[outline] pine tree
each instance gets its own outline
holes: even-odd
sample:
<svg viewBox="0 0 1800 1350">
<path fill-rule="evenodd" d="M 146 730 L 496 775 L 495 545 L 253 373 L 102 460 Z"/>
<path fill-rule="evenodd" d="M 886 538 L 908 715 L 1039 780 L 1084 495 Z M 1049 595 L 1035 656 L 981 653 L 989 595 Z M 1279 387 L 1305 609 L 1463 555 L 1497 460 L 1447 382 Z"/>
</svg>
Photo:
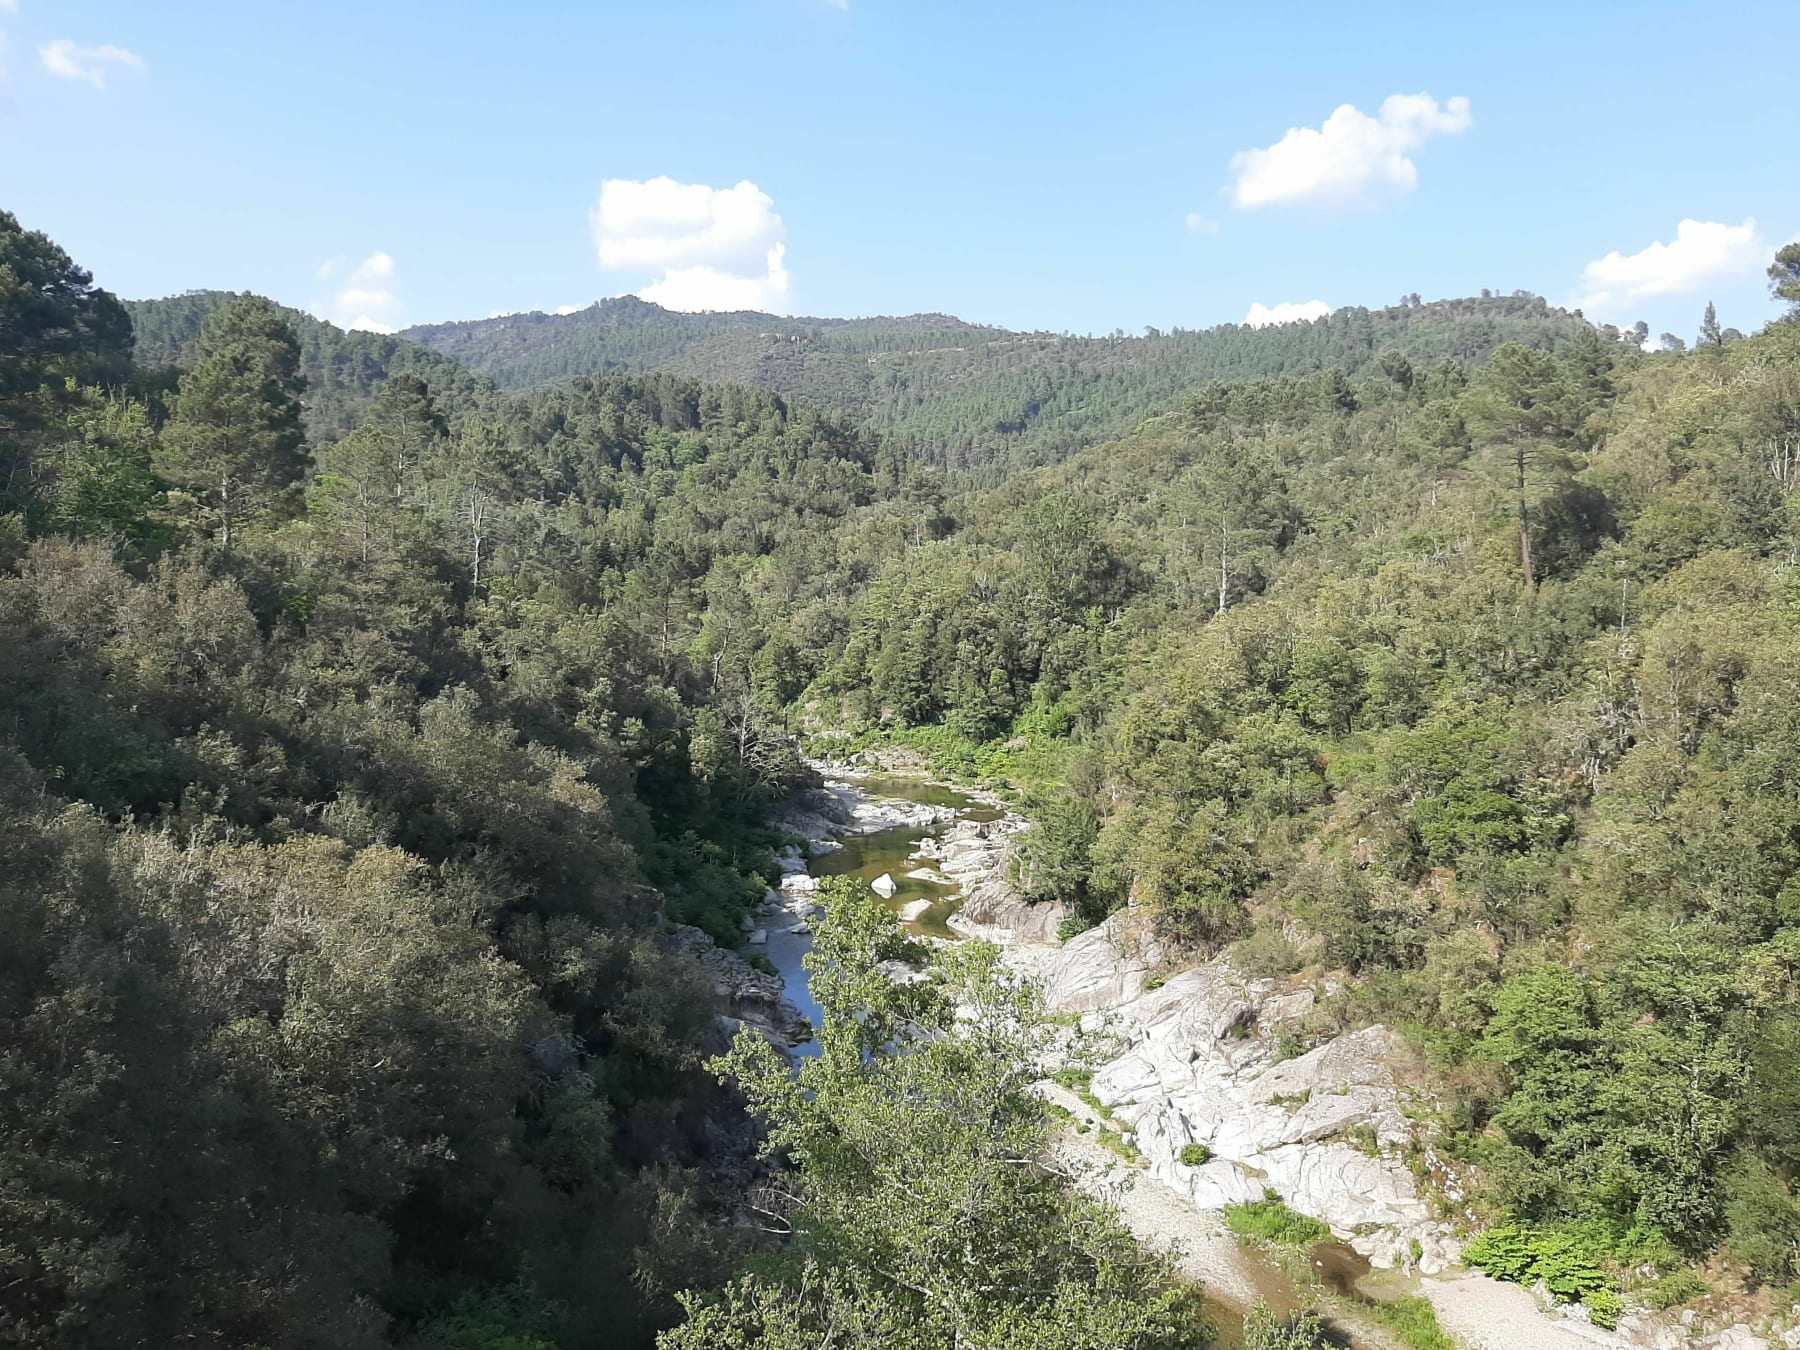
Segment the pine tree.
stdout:
<svg viewBox="0 0 1800 1350">
<path fill-rule="evenodd" d="M 74 264 L 65 251 L 40 232 L 26 231 L 12 213 L 0 211 L 0 502 L 14 493 L 30 494 L 38 465 L 36 455 L 47 435 L 53 435 L 69 411 L 81 402 L 80 386 L 118 381 L 128 372 L 132 328 L 124 309 L 111 293 L 93 286 L 92 274 Z"/>
<path fill-rule="evenodd" d="M 1704 312 L 1698 342 L 1698 346 L 1707 346 L 1722 347 L 1724 343 L 1723 333 L 1718 322 L 1715 305 L 1709 300 Z"/>
<path fill-rule="evenodd" d="M 209 317 L 201 333 L 196 366 L 181 381 L 173 415 L 162 441 L 158 469 L 172 482 L 191 490 L 217 519 L 221 544 L 228 550 L 244 517 L 271 505 L 279 492 L 300 480 L 309 466 L 299 397 L 304 383 L 299 373 L 300 349 L 296 336 L 270 301 L 248 296 Z"/>
<path fill-rule="evenodd" d="M 1771 292 L 1774 297 L 1787 302 L 1791 313 L 1800 313 L 1800 240 L 1786 245 L 1777 252 L 1767 272 L 1771 285 Z"/>
</svg>

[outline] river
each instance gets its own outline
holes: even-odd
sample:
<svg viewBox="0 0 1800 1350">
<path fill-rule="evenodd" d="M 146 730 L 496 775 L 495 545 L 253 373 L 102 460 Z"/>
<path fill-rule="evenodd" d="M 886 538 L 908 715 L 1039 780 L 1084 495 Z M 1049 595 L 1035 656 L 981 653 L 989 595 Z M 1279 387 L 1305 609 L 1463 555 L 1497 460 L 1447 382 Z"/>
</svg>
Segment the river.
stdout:
<svg viewBox="0 0 1800 1350">
<path fill-rule="evenodd" d="M 946 921 L 962 900 L 962 886 L 938 871 L 932 858 L 916 856 L 922 841 L 939 840 L 961 822 L 988 823 L 1003 818 L 1003 809 L 948 787 L 919 779 L 894 776 L 871 776 L 833 782 L 853 789 L 874 803 L 895 802 L 938 808 L 945 813 L 941 819 L 842 835 L 835 850 L 818 851 L 808 861 L 807 874 L 817 879 L 848 875 L 868 885 L 888 874 L 896 889 L 884 899 L 897 915 L 916 901 L 927 901 L 929 908 L 905 925 L 920 936 L 954 939 Z M 789 998 L 816 1028 L 822 1012 L 811 996 L 804 960 L 812 945 L 811 933 L 790 933 L 791 921 L 777 920 L 768 933 L 766 954 L 784 981 Z M 817 1041 L 798 1047 L 794 1052 L 799 1058 L 818 1054 Z M 938 880 L 908 875 L 922 870 L 937 872 Z"/>
</svg>

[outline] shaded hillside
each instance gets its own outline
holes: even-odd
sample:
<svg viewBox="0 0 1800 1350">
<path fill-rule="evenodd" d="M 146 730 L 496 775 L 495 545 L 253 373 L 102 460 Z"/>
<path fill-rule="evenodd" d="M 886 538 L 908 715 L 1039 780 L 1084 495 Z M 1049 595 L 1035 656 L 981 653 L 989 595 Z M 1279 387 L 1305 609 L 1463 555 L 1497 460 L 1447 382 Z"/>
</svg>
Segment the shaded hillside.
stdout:
<svg viewBox="0 0 1800 1350">
<path fill-rule="evenodd" d="M 505 387 L 528 387 L 564 377 L 616 370 L 663 370 L 701 379 L 769 388 L 860 417 L 901 447 L 953 468 L 1049 462 L 1125 430 L 1209 382 L 1322 372 L 1336 365 L 1352 376 L 1374 366 L 1384 351 L 1397 350 L 1422 369 L 1448 358 L 1476 365 L 1505 340 L 1553 352 L 1590 325 L 1534 296 L 1515 295 L 1338 311 L 1320 322 L 1258 329 L 1232 324 L 1206 330 L 1092 338 L 981 327 L 940 315 L 855 320 L 789 319 L 754 313 L 680 315 L 631 297 L 608 300 L 573 315 L 528 314 L 406 330 L 404 336 L 452 356 Z"/>
<path fill-rule="evenodd" d="M 345 331 L 302 311 L 281 307 L 281 313 L 301 341 L 302 369 L 308 385 L 303 399 L 311 439 L 322 444 L 334 442 L 356 427 L 376 388 L 392 374 L 417 373 L 444 396 L 474 387 L 475 382 L 454 359 L 399 337 L 360 331 Z M 205 318 L 239 297 L 226 291 L 191 291 L 182 295 L 154 300 L 125 301 L 134 330 L 136 363 L 147 369 L 188 367 Z"/>
</svg>

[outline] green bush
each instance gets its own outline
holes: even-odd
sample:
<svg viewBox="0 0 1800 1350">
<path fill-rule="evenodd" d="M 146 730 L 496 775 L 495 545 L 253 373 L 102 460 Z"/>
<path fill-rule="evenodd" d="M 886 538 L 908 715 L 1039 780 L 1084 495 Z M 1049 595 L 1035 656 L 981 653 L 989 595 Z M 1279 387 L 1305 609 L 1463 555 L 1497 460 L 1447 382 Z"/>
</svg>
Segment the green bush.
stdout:
<svg viewBox="0 0 1800 1350">
<path fill-rule="evenodd" d="M 1243 1323 L 1243 1345 L 1246 1350 L 1326 1350 L 1330 1343 L 1326 1338 L 1322 1322 L 1316 1314 L 1305 1312 L 1286 1317 L 1278 1315 L 1260 1299 Z"/>
<path fill-rule="evenodd" d="M 1367 1311 L 1378 1320 L 1396 1332 L 1411 1350 L 1457 1350 L 1457 1343 L 1439 1324 L 1432 1304 L 1423 1296 L 1408 1296 L 1384 1302 L 1372 1302 L 1366 1305 Z"/>
<path fill-rule="evenodd" d="M 1179 1154 L 1179 1160 L 1184 1166 L 1193 1167 L 1201 1167 L 1211 1160 L 1212 1156 L 1211 1150 L 1207 1146 L 1198 1143 L 1189 1143 L 1182 1147 Z"/>
<path fill-rule="evenodd" d="M 1659 1311 L 1706 1297 L 1713 1291 L 1692 1269 L 1680 1269 L 1666 1275 L 1639 1291 L 1644 1301 L 1652 1308 Z"/>
<path fill-rule="evenodd" d="M 1582 1301 L 1594 1323 L 1602 1328 L 1611 1329 L 1616 1327 L 1625 1310 L 1624 1300 L 1617 1291 L 1609 1287 L 1591 1291 L 1583 1297 Z"/>
<path fill-rule="evenodd" d="M 1328 1240 L 1332 1235 L 1328 1226 L 1312 1217 L 1299 1214 L 1288 1207 L 1275 1190 L 1269 1189 L 1261 1201 L 1225 1206 L 1226 1225 L 1239 1236 L 1280 1245 L 1302 1246 L 1314 1242 Z"/>
<path fill-rule="evenodd" d="M 1559 1302 L 1585 1301 L 1593 1294 L 1613 1291 L 1613 1283 L 1590 1248 L 1568 1233 L 1519 1225 L 1507 1225 L 1490 1229 L 1472 1242 L 1465 1252 L 1465 1261 L 1498 1279 L 1530 1285 L 1542 1280 Z"/>
</svg>

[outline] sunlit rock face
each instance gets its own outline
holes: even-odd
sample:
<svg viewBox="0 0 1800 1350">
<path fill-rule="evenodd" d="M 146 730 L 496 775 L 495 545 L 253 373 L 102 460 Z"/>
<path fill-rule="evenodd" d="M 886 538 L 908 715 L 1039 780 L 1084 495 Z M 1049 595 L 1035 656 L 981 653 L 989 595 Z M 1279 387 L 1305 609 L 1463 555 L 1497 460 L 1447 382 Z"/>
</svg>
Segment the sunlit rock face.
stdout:
<svg viewBox="0 0 1800 1350">
<path fill-rule="evenodd" d="M 1322 1220 L 1379 1266 L 1416 1264 L 1429 1274 L 1455 1261 L 1457 1244 L 1419 1191 L 1408 1155 L 1423 1149 L 1403 1108 L 1408 1095 L 1397 1069 L 1405 1058 L 1399 1038 L 1380 1025 L 1344 1034 L 1295 1058 L 1281 1060 L 1279 1028 L 1312 1009 L 1313 991 L 1239 977 L 1222 958 L 1184 971 L 1151 988 L 1167 958 L 1135 911 L 1126 910 L 1056 950 L 1014 956 L 1040 976 L 1051 1009 L 1082 1014 L 1083 1039 L 1100 1055 L 1091 1090 L 1135 1135 L 1153 1175 L 1204 1209 L 1257 1200 L 1272 1189 L 1292 1208 Z M 1197 1167 L 1180 1162 L 1189 1144 L 1204 1145 L 1211 1158 Z"/>
</svg>

